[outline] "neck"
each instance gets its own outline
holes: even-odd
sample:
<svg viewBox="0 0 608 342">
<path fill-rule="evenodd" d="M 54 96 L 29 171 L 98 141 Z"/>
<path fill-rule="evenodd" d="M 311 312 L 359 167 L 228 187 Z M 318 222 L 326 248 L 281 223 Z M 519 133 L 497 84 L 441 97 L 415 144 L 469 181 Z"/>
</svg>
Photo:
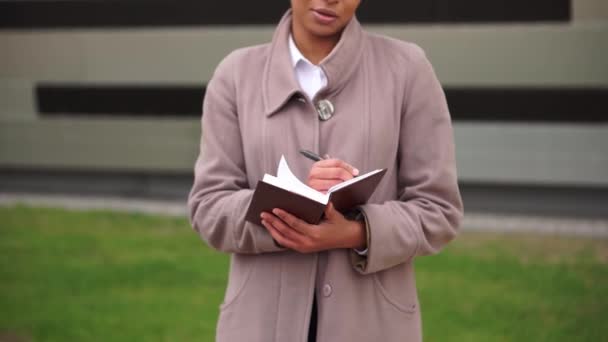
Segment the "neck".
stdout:
<svg viewBox="0 0 608 342">
<path fill-rule="evenodd" d="M 313 64 L 317 65 L 327 56 L 328 56 L 337 44 L 340 38 L 340 34 L 332 35 L 334 36 L 322 37 L 313 35 L 304 31 L 292 23 L 292 33 L 294 41 L 296 45 L 302 54 L 304 56 Z"/>
</svg>

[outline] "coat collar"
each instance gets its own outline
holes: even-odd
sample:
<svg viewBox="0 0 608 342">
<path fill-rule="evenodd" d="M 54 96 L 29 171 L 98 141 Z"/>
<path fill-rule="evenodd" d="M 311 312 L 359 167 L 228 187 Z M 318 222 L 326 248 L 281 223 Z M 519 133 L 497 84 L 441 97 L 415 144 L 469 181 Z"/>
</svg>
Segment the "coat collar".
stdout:
<svg viewBox="0 0 608 342">
<path fill-rule="evenodd" d="M 301 92 L 300 87 L 295 77 L 288 42 L 289 35 L 291 31 L 292 10 L 288 10 L 279 23 L 270 45 L 269 56 L 265 66 L 262 88 L 265 112 L 268 117 L 275 113 L 295 94 Z M 318 93 L 322 94 L 331 94 L 341 89 L 346 83 L 358 66 L 362 53 L 363 30 L 354 16 L 351 21 L 347 24 L 337 45 L 332 51 L 320 64 L 327 78 L 327 86 Z"/>
</svg>

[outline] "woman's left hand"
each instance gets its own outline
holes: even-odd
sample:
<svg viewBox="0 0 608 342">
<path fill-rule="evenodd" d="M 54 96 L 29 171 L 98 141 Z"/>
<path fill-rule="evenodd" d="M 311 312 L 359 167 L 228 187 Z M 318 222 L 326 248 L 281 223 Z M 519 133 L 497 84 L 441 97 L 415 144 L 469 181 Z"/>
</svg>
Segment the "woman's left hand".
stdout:
<svg viewBox="0 0 608 342">
<path fill-rule="evenodd" d="M 331 249 L 346 248 L 366 249 L 366 231 L 363 223 L 356 221 L 349 221 L 339 212 L 334 207 L 330 202 L 325 211 L 325 219 L 318 225 L 311 225 L 287 212 L 280 209 L 275 209 L 270 213 L 265 212 L 261 215 L 262 223 L 277 243 L 284 247 L 303 253 L 312 253 Z"/>
</svg>

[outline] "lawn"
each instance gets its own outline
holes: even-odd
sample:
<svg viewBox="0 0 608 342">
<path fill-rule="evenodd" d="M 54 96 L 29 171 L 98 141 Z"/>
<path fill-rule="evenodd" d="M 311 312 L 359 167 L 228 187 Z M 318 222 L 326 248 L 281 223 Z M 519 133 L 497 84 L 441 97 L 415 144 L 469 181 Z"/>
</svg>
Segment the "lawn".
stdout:
<svg viewBox="0 0 608 342">
<path fill-rule="evenodd" d="M 228 257 L 206 247 L 193 232 L 185 219 L 98 211 L 84 212 L 22 207 L 0 208 L 0 341 L 212 341 L 218 306 L 222 299 L 228 268 Z M 550 237 L 510 236 L 464 233 L 439 256 L 419 258 L 416 263 L 418 285 L 423 313 L 425 341 L 603 341 L 608 334 L 608 241 Z"/>
</svg>

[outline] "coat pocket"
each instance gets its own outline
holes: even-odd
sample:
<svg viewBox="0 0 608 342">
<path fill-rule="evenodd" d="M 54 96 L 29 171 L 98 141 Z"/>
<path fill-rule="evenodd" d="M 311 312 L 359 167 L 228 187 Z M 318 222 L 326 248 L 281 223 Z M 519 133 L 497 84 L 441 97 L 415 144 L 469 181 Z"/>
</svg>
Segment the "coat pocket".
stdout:
<svg viewBox="0 0 608 342">
<path fill-rule="evenodd" d="M 246 286 L 256 262 L 256 258 L 252 256 L 234 254 L 231 259 L 231 263 L 227 287 L 225 293 L 224 300 L 220 305 L 220 310 L 225 310 L 236 302 Z"/>
<path fill-rule="evenodd" d="M 398 310 L 406 314 L 411 315 L 417 312 L 418 310 L 417 296 L 414 284 L 408 284 L 411 280 L 395 276 L 394 269 L 385 272 L 394 272 L 391 274 L 384 274 L 382 278 L 378 273 L 373 274 L 374 285 L 385 301 Z M 390 289 L 394 287 L 399 287 L 396 289 Z M 390 286 L 387 282 L 391 282 Z M 383 281 L 388 284 L 383 284 Z"/>
</svg>

